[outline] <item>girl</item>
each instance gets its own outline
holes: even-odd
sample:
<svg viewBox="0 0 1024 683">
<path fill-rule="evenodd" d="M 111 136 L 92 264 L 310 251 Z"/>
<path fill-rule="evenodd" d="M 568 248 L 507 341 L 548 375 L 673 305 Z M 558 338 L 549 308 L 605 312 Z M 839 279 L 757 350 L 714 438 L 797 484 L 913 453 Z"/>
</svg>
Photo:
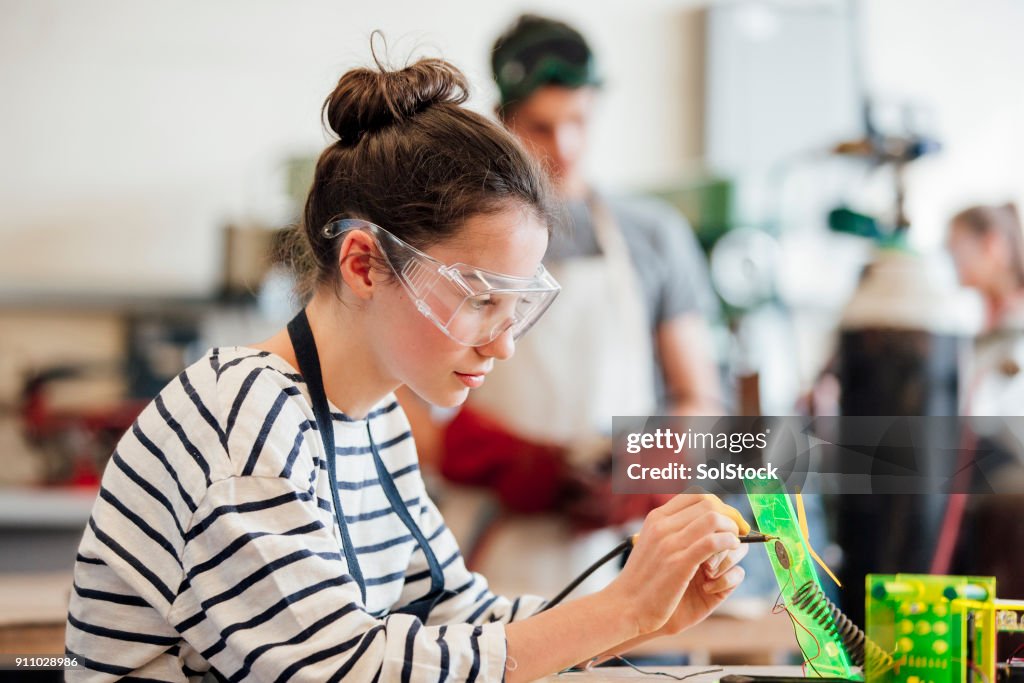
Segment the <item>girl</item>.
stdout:
<svg viewBox="0 0 1024 683">
<path fill-rule="evenodd" d="M 227 680 L 529 680 L 656 635 L 678 631 L 702 620 L 742 579 L 737 525 L 713 497 L 678 496 L 648 516 L 624 571 L 604 591 L 543 611 L 539 597 L 502 598 L 491 593 L 482 577 L 467 571 L 454 541 L 424 489 L 407 422 L 392 393 L 402 384 L 436 406 L 455 406 L 482 383 L 495 362 L 512 356 L 515 340 L 539 319 L 559 289 L 541 265 L 551 220 L 542 177 L 516 142 L 495 124 L 461 106 L 467 97 L 463 74 L 442 60 L 424 60 L 398 71 L 359 69 L 344 74 L 323 107 L 326 120 L 338 139 L 320 156 L 298 237 L 308 305 L 283 331 L 256 346 L 213 349 L 162 391 L 120 442 L 109 464 L 77 558 L 66 645 L 83 668 L 69 672 L 69 680 L 106 680 L 124 676 L 160 680 L 191 680 L 208 672 Z"/>
<path fill-rule="evenodd" d="M 960 281 L 964 286 L 976 288 L 982 295 L 986 305 L 989 330 L 999 329 L 1020 318 L 1024 309 L 1024 235 L 1015 204 L 1009 203 L 998 206 L 975 206 L 962 210 L 950 220 L 947 246 L 952 254 Z"/>
<path fill-rule="evenodd" d="M 950 220 L 947 245 L 953 258 L 961 285 L 977 289 L 983 300 L 986 311 L 986 326 L 975 342 L 968 388 L 970 399 L 966 410 L 972 415 L 1017 415 L 1024 396 L 1024 378 L 1020 371 L 1024 364 L 1024 235 L 1016 208 L 1012 203 L 999 206 L 973 206 L 958 213 Z"/>
</svg>

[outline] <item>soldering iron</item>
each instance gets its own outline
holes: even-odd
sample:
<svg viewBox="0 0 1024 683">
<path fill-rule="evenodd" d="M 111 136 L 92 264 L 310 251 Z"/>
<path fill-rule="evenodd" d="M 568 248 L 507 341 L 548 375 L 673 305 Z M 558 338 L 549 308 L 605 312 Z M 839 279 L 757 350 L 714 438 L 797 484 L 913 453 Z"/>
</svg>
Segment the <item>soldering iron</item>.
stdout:
<svg viewBox="0 0 1024 683">
<path fill-rule="evenodd" d="M 744 535 L 739 536 L 740 543 L 766 543 L 779 538 L 777 536 L 769 535 L 756 531 L 752 531 Z"/>
<path fill-rule="evenodd" d="M 632 548 L 639 534 L 635 534 L 623 540 L 623 541 L 589 567 L 543 607 L 542 612 L 558 604 L 574 590 L 595 571 L 609 561 Z M 738 537 L 741 543 L 765 543 L 777 539 L 778 537 L 751 530 L 747 533 Z"/>
</svg>

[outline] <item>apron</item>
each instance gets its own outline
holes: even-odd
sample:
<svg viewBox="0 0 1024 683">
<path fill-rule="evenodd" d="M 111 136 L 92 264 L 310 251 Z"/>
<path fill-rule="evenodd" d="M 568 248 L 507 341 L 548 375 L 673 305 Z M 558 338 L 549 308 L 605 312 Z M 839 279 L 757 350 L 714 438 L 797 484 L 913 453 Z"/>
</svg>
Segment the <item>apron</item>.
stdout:
<svg viewBox="0 0 1024 683">
<path fill-rule="evenodd" d="M 1021 406 L 1024 402 L 1024 305 L 1019 305 L 1006 313 L 996 328 L 976 337 L 972 362 L 972 376 L 968 409 L 973 416 L 1002 416 L 1019 414 Z"/>
<path fill-rule="evenodd" d="M 345 519 L 338 492 L 336 470 L 336 454 L 333 430 L 333 422 L 324 389 L 318 354 L 305 310 L 304 308 L 287 324 L 288 333 L 296 355 L 300 372 L 307 385 L 312 403 L 317 428 L 321 437 L 331 485 L 333 508 L 341 539 L 341 549 L 346 560 L 348 574 L 354 579 L 359 588 L 364 605 L 366 601 L 366 585 Z M 409 513 L 389 471 L 384 466 L 367 421 L 367 433 L 376 470 L 382 487 L 391 507 L 398 515 L 424 553 L 429 568 L 430 588 L 426 595 L 401 608 L 391 610 L 390 613 L 410 614 L 426 624 L 429 613 L 438 602 L 454 596 L 453 592 L 445 589 L 442 568 L 424 535 Z M 211 666 L 202 681 L 228 681 L 226 677 Z"/>
<path fill-rule="evenodd" d="M 527 439 L 569 446 L 575 442 L 612 434 L 611 416 L 650 415 L 656 410 L 653 357 L 654 349 L 647 310 L 627 244 L 608 207 L 593 195 L 587 202 L 601 254 L 566 259 L 547 267 L 563 289 L 544 319 L 516 344 L 515 357 L 495 365 L 483 386 L 470 392 L 467 406 L 499 418 L 507 429 Z M 483 537 L 487 540 L 474 556 L 476 567 L 499 594 L 554 594 L 622 539 L 624 529 L 605 529 L 580 535 L 567 520 L 551 515 L 523 517 L 503 517 Z M 583 590 L 596 590 L 612 579 L 617 569 L 608 564 L 583 585 Z M 509 566 L 507 557 L 529 558 Z"/>
<path fill-rule="evenodd" d="M 288 325 L 288 331 L 298 362 L 300 372 L 307 383 L 319 433 L 322 439 L 330 481 L 334 512 L 340 533 L 342 550 L 346 559 L 348 571 L 359 587 L 364 604 L 366 600 L 366 585 L 350 535 L 338 494 L 333 423 L 324 389 L 316 345 L 303 308 Z M 391 612 L 411 615 L 426 623 L 428 615 L 435 604 L 456 594 L 444 588 L 444 578 L 441 565 L 424 535 L 407 509 L 390 473 L 384 465 L 367 421 L 367 432 L 376 471 L 383 490 L 393 510 L 399 517 L 423 552 L 429 568 L 430 588 L 425 596 Z"/>
</svg>

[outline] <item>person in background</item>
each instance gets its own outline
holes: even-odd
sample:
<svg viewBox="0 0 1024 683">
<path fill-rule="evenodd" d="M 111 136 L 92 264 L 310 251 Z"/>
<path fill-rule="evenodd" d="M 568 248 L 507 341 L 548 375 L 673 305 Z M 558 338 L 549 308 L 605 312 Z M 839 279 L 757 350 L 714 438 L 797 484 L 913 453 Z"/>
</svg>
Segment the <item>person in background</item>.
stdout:
<svg viewBox="0 0 1024 683">
<path fill-rule="evenodd" d="M 427 426 L 417 431 L 438 450 L 440 470 L 448 481 L 487 489 L 501 502 L 500 512 L 470 507 L 474 528 L 465 531 L 475 565 L 492 573 L 495 585 L 554 593 L 618 541 L 626 525 L 664 501 L 662 496 L 612 495 L 609 471 L 612 415 L 721 414 L 719 375 L 705 318 L 716 305 L 701 252 L 689 224 L 669 205 L 650 199 L 616 196 L 598 189 L 585 177 L 584 158 L 590 142 L 590 125 L 598 107 L 602 80 L 591 47 L 579 32 L 561 21 L 525 14 L 497 39 L 490 58 L 501 99 L 496 111 L 501 121 L 547 169 L 564 208 L 565 230 L 554 233 L 544 263 L 564 287 L 548 321 L 519 345 L 515 359 L 496 370 L 437 436 Z M 518 556 L 529 546 L 530 562 L 510 563 L 502 558 Z M 588 585 L 595 587 L 613 575 L 609 572 Z"/>
<path fill-rule="evenodd" d="M 983 298 L 986 310 L 986 328 L 976 341 L 972 377 L 968 386 L 969 402 L 968 410 L 975 415 L 1017 415 L 1024 404 L 1024 325 L 1024 234 L 1016 207 L 1012 203 L 998 206 L 973 206 L 958 213 L 950 220 L 947 244 L 962 285 L 976 289 Z"/>
<path fill-rule="evenodd" d="M 1009 203 L 1001 205 L 978 205 L 962 210 L 951 218 L 946 242 L 962 285 L 976 289 L 985 301 L 986 327 L 975 340 L 963 411 L 966 415 L 1019 417 L 1024 409 L 1024 233 L 1016 205 Z M 996 576 L 1001 591 L 1008 595 L 1024 594 L 1024 576 L 1020 571 L 1024 556 L 1014 538 L 1022 538 L 1019 518 L 1024 496 L 1017 494 L 952 497 L 943 523 L 944 553 L 954 572 Z M 1024 490 L 1024 434 L 1017 419 L 994 422 L 990 419 L 983 435 L 979 435 L 979 448 L 985 452 L 986 483 L 996 481 L 1003 492 Z"/>
</svg>

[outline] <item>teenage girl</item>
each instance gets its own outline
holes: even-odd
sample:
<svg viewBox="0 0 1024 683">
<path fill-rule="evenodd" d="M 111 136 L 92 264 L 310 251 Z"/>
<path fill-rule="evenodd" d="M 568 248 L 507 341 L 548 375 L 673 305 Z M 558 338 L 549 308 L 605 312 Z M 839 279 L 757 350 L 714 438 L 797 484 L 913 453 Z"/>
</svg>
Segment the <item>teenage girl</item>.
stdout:
<svg viewBox="0 0 1024 683">
<path fill-rule="evenodd" d="M 623 651 L 640 641 L 693 626 L 725 599 L 743 577 L 737 524 L 712 496 L 678 496 L 648 515 L 625 569 L 606 589 L 543 611 L 540 597 L 503 598 L 490 592 L 484 578 L 467 570 L 452 536 L 424 489 L 407 421 L 392 392 L 403 385 L 438 406 L 458 406 L 547 309 L 559 287 L 541 265 L 552 223 L 542 175 L 507 131 L 461 105 L 467 98 L 464 75 L 444 61 L 428 58 L 401 70 L 357 69 L 344 74 L 324 105 L 325 120 L 338 139 L 321 154 L 296 240 L 304 257 L 296 260 L 308 303 L 287 328 L 259 345 L 213 349 L 166 387 L 125 435 L 111 458 L 77 558 L 66 645 L 82 668 L 68 672 L 68 680 L 138 679 L 177 681 L 212 675 L 228 680 L 490 681 L 535 679 L 606 652 Z"/>
</svg>

